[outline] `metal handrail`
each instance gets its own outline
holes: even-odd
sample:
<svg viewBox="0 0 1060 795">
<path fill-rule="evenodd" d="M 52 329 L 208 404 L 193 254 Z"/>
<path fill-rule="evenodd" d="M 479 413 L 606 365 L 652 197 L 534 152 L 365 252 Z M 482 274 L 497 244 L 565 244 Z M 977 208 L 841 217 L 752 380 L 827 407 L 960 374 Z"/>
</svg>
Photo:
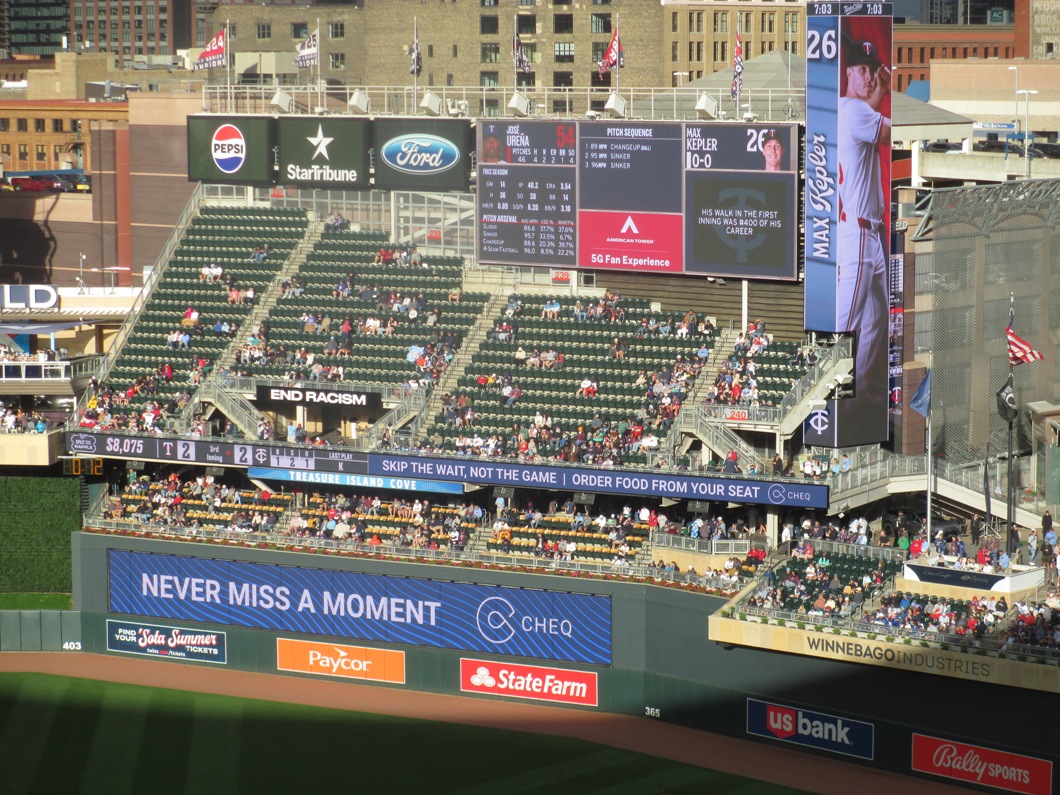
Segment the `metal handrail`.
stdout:
<svg viewBox="0 0 1060 795">
<path fill-rule="evenodd" d="M 105 380 L 116 363 L 125 343 L 131 335 L 143 309 L 167 268 L 187 228 L 195 216 L 202 201 L 204 193 L 203 184 L 197 182 L 172 230 L 161 250 L 150 273 L 144 280 L 142 288 L 136 296 L 129 311 L 114 337 L 108 350 L 98 368 L 96 377 L 101 382 Z M 71 417 L 70 428 L 75 428 L 86 409 L 91 390 L 87 390 L 79 399 Z"/>
<path fill-rule="evenodd" d="M 530 101 L 535 118 L 582 118 L 591 107 L 601 108 L 613 91 L 626 99 L 625 118 L 674 119 L 699 119 L 696 106 L 702 94 L 712 95 L 720 108 L 730 103 L 728 87 L 621 88 L 557 87 L 541 85 L 517 89 Z M 356 90 L 368 95 L 373 115 L 413 115 L 417 113 L 424 94 L 411 86 L 329 86 L 322 97 L 315 85 L 282 84 L 283 89 L 293 100 L 292 114 L 314 114 L 319 107 L 348 114 L 348 104 Z M 801 118 L 805 115 L 805 88 L 794 86 L 789 88 L 745 87 L 741 94 L 742 114 L 760 121 L 789 121 Z M 203 85 L 203 108 L 214 113 L 268 113 L 276 85 Z M 504 113 L 514 88 L 499 86 L 430 86 L 429 91 L 439 98 L 444 112 L 453 116 L 475 115 L 496 102 L 496 113 Z M 554 107 L 566 108 L 563 112 L 551 112 Z"/>
<path fill-rule="evenodd" d="M 195 529 L 141 523 L 131 520 L 102 519 L 97 516 L 85 520 L 85 531 L 131 531 L 136 533 L 193 542 L 216 542 L 236 545 L 277 547 L 294 552 L 305 550 L 338 552 L 370 556 L 381 555 L 413 561 L 528 569 L 543 574 L 586 574 L 602 577 L 673 583 L 732 593 L 742 587 L 738 578 L 717 578 L 656 569 L 640 565 L 616 566 L 610 563 L 581 560 L 549 560 L 524 556 L 449 550 L 416 549 L 387 543 L 380 545 L 318 537 L 298 537 L 277 533 L 242 532 L 213 527 Z"/>
</svg>

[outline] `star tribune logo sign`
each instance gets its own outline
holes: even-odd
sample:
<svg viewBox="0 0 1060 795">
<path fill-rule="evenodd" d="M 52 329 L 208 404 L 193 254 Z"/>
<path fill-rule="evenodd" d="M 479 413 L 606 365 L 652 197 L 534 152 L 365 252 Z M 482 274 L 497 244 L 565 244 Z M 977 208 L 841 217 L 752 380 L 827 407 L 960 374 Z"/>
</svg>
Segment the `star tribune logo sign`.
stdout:
<svg viewBox="0 0 1060 795">
<path fill-rule="evenodd" d="M 364 174 L 356 166 L 354 151 L 360 148 L 358 142 L 361 136 L 337 121 L 321 121 L 311 122 L 304 120 L 283 120 L 280 134 L 281 170 L 284 179 L 293 183 L 304 183 L 324 186 L 345 187 L 364 180 Z"/>
</svg>

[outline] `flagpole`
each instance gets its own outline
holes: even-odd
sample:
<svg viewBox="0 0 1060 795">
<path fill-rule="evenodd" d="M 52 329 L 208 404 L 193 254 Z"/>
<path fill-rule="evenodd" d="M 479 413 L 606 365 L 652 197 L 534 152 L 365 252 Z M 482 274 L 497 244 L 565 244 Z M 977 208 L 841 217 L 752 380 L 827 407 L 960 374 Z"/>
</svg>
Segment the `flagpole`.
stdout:
<svg viewBox="0 0 1060 795">
<path fill-rule="evenodd" d="M 1011 541 L 1011 529 L 1015 527 L 1015 499 L 1014 472 L 1014 435 L 1015 415 L 1008 419 L 1008 458 L 1007 462 L 1008 468 L 1008 480 L 1006 508 L 1007 521 L 1008 525 L 1003 542 L 1005 548 L 1011 556 L 1014 552 L 1010 549 Z M 1014 366 L 1010 355 L 1008 383 L 1011 388 L 1013 385 L 1013 376 Z M 1010 292 L 1010 327 L 1014 316 L 1014 292 Z"/>
<path fill-rule="evenodd" d="M 516 38 L 518 34 L 518 25 L 517 21 L 518 17 L 516 13 L 513 17 L 512 57 L 513 67 L 513 90 L 518 93 L 518 76 L 519 66 L 516 52 Z"/>
<path fill-rule="evenodd" d="M 926 436 L 927 458 L 926 466 L 927 478 L 926 503 L 926 516 L 927 538 L 929 542 L 933 539 L 932 528 L 932 499 L 934 467 L 933 454 L 932 425 L 933 402 L 931 393 L 933 389 L 933 381 L 928 387 L 928 411 L 926 419 Z M 933 372 L 933 351 L 928 352 L 928 373 L 930 377 Z"/>
<path fill-rule="evenodd" d="M 322 55 L 321 46 L 320 21 L 318 16 L 316 31 L 316 41 L 318 73 L 318 107 L 324 107 L 324 103 L 322 95 Z"/>
<path fill-rule="evenodd" d="M 226 67 L 227 109 L 228 113 L 234 113 L 233 104 L 231 70 L 231 62 L 229 50 L 230 34 L 230 20 L 226 18 L 225 35 L 225 46 L 224 51 Z"/>
<path fill-rule="evenodd" d="M 617 60 L 613 69 L 615 73 L 615 93 L 617 94 L 620 89 L 620 78 L 621 70 Z M 615 18 L 615 35 L 618 36 L 619 30 L 619 13 L 616 11 Z"/>
<path fill-rule="evenodd" d="M 413 115 L 418 115 L 418 69 L 413 69 L 414 79 L 413 111 Z M 419 57 L 418 48 L 418 22 L 417 17 L 414 16 L 414 46 L 417 50 L 416 56 Z"/>
</svg>

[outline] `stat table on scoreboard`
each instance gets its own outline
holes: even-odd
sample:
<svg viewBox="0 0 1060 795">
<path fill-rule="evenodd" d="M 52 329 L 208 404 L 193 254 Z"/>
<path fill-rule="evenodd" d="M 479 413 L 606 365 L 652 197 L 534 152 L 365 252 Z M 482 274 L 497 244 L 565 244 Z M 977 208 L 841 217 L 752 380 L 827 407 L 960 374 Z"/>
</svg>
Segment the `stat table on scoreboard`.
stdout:
<svg viewBox="0 0 1060 795">
<path fill-rule="evenodd" d="M 530 122 L 491 122 L 482 134 L 500 137 L 503 148 L 501 162 L 478 162 L 478 179 L 479 259 L 489 262 L 565 266 L 574 266 L 576 257 L 576 127 L 572 124 Z"/>
</svg>

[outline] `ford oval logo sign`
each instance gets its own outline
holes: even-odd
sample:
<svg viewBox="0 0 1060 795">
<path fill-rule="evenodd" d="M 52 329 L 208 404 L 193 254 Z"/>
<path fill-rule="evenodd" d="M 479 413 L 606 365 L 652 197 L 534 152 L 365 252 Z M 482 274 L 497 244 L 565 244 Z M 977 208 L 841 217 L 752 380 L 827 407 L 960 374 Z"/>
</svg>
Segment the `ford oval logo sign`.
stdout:
<svg viewBox="0 0 1060 795">
<path fill-rule="evenodd" d="M 403 173 L 428 175 L 442 173 L 456 166 L 461 158 L 460 150 L 451 142 L 438 136 L 427 134 L 406 134 L 394 138 L 386 142 L 381 149 L 380 157 L 388 166 Z"/>
</svg>

